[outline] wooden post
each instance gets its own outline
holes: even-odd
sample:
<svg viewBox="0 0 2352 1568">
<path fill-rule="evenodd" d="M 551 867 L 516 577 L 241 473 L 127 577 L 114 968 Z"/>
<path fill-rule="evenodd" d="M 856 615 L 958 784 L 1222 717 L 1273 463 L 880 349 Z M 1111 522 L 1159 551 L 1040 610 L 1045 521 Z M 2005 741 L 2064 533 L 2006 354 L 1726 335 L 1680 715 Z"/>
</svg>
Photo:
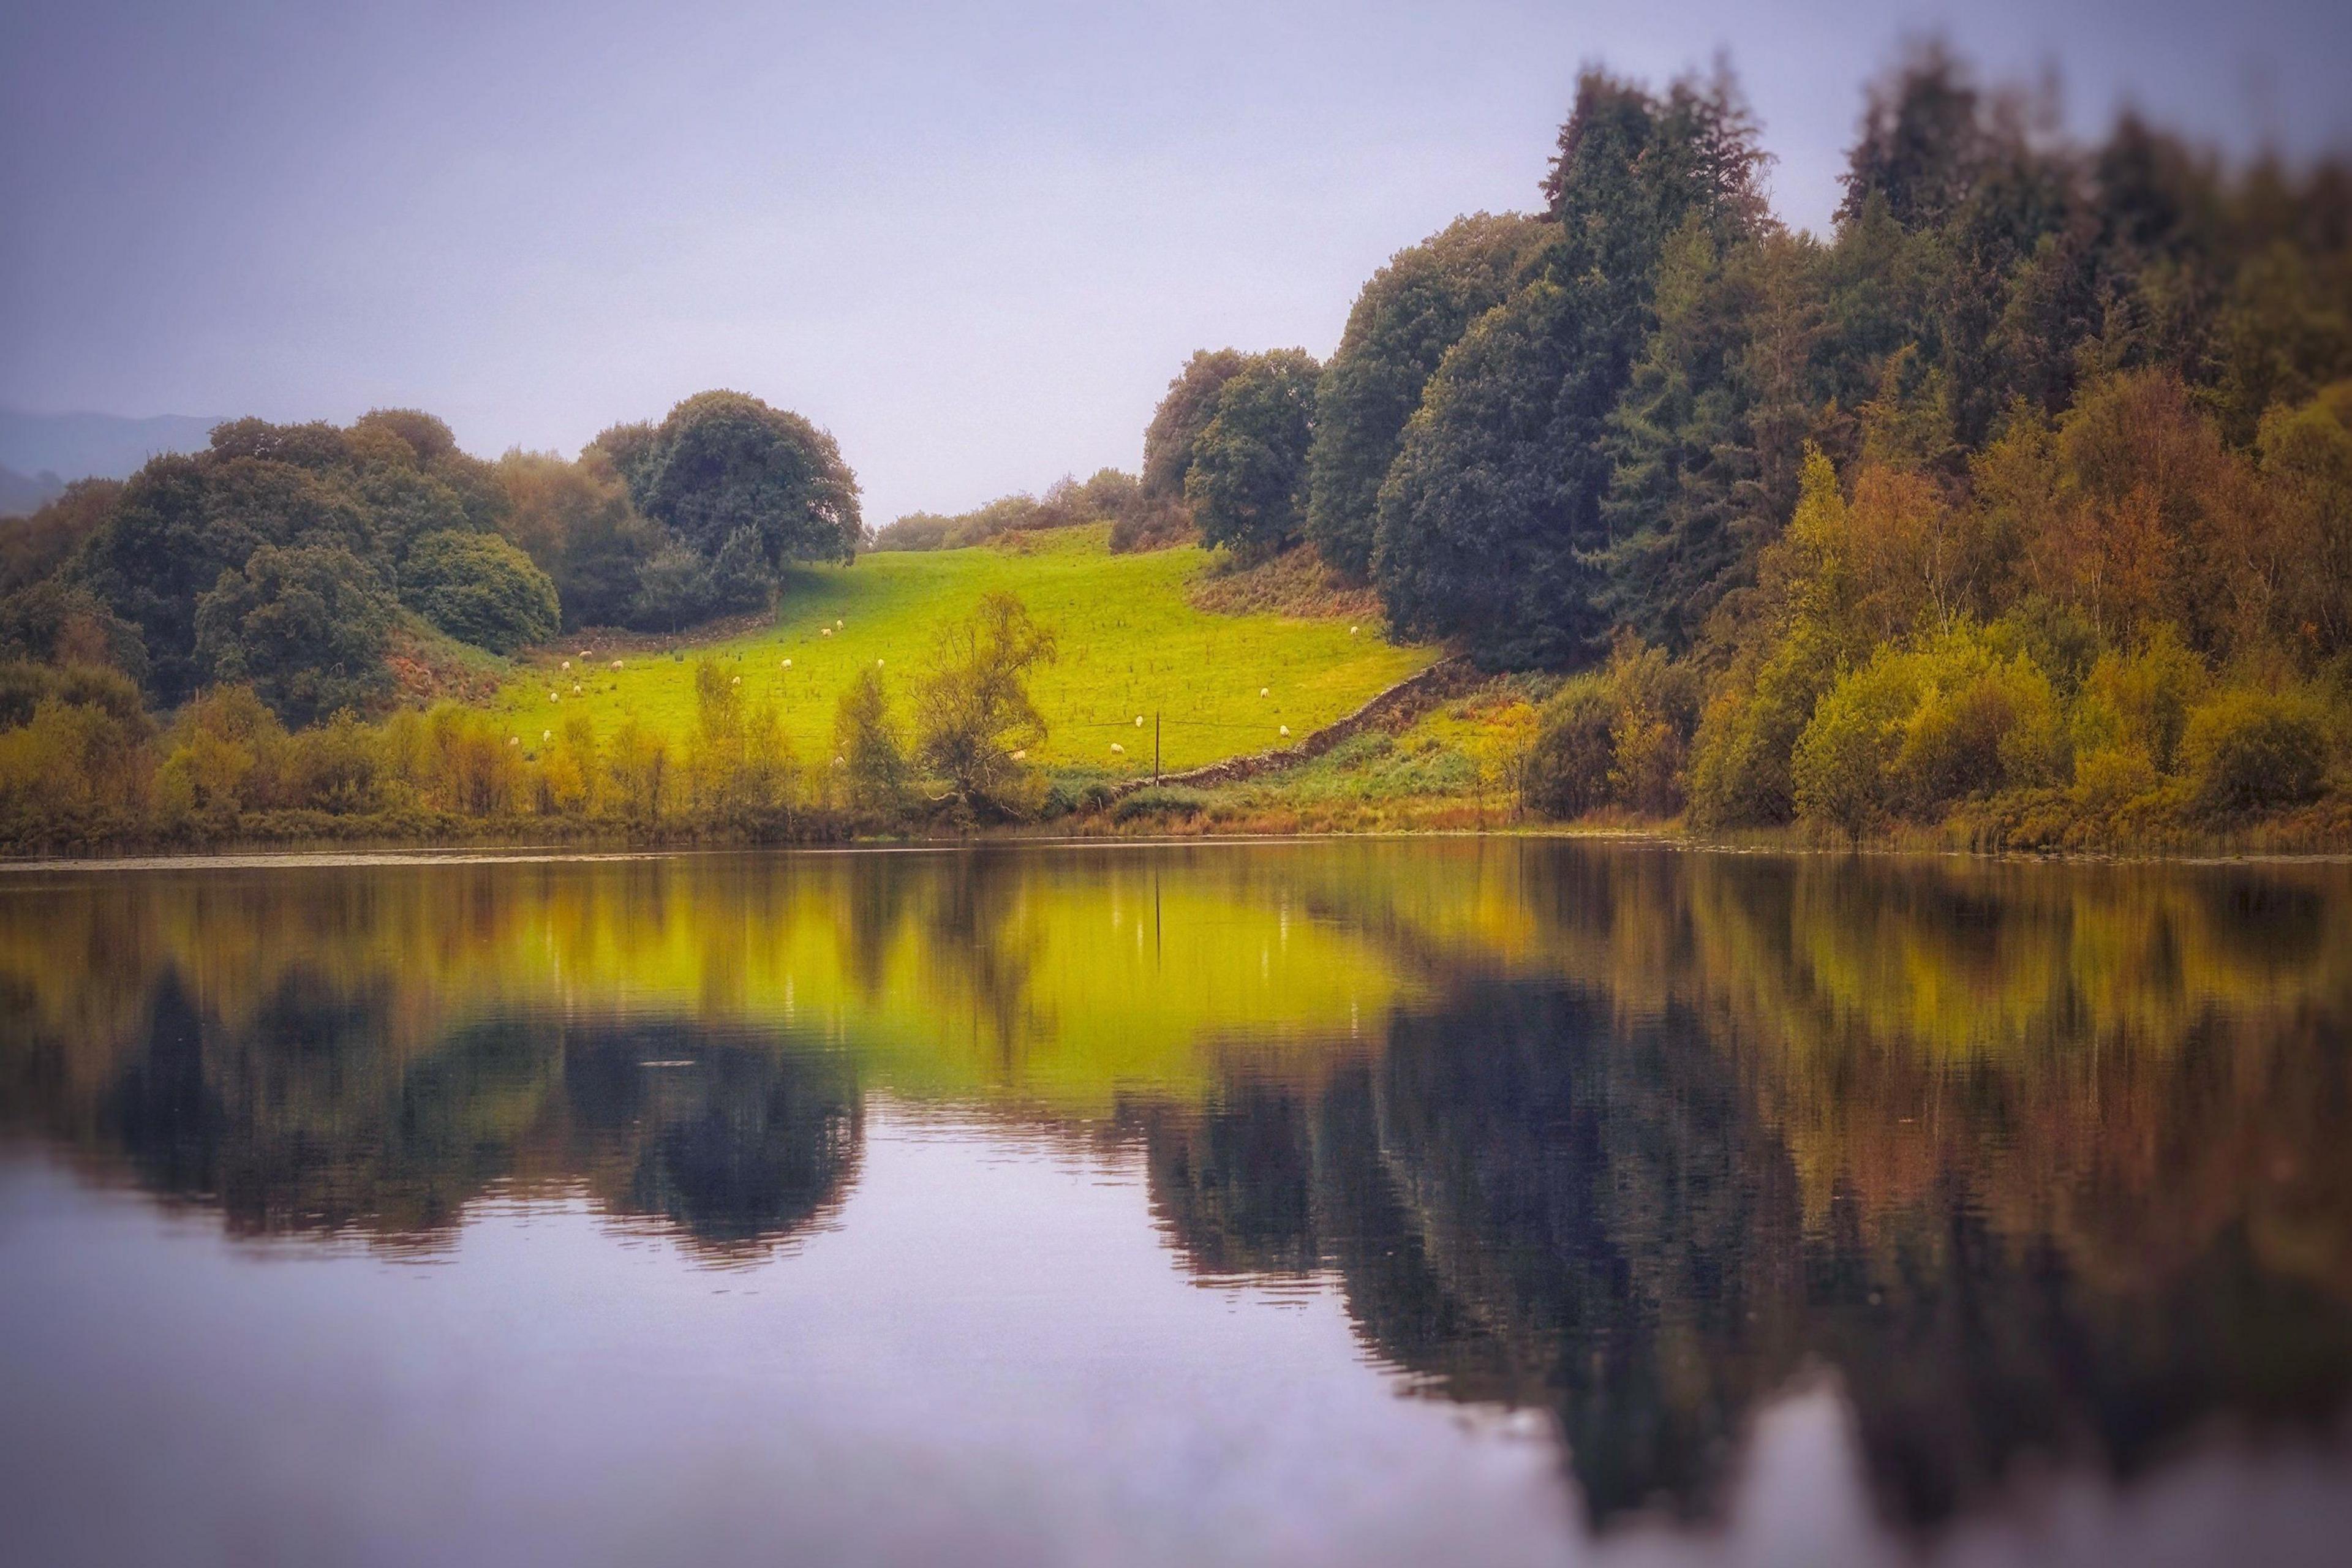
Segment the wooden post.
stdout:
<svg viewBox="0 0 2352 1568">
<path fill-rule="evenodd" d="M 1158 785 L 1160 776 L 1160 712 L 1155 709 L 1154 719 L 1154 784 Z"/>
</svg>

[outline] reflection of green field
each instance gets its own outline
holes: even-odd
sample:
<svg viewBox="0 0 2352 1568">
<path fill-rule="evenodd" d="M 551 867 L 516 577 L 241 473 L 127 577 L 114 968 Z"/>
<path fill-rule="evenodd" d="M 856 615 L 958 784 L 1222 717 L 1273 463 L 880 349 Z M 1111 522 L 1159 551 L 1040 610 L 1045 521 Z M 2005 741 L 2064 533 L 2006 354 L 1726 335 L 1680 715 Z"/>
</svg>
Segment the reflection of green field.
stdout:
<svg viewBox="0 0 2352 1568">
<path fill-rule="evenodd" d="M 147 993 L 168 969 L 235 1033 L 297 985 L 321 997 L 362 998 L 383 1012 L 387 1068 L 425 1056 L 468 1021 L 546 1013 L 588 1017 L 693 1017 L 765 1028 L 848 1050 L 873 1089 L 919 1098 L 1015 1100 L 1085 1116 L 1108 1110 L 1121 1091 L 1192 1098 L 1256 1057 L 1294 1072 L 1377 1024 L 1408 986 L 1374 946 L 1328 921 L 1311 919 L 1290 886 L 1242 874 L 1169 875 L 1142 857 L 1118 853 L 1039 877 L 1027 858 L 980 856 L 759 858 L 593 866 L 484 866 L 92 880 L 60 900 L 16 888 L 0 896 L 0 979 L 45 974 L 27 993 L 44 1016 L 27 1029 L 70 1042 L 73 1076 L 100 1082 L 137 1042 Z M 102 946 L 113 954 L 103 981 L 79 956 Z"/>
<path fill-rule="evenodd" d="M 1203 563 L 1196 547 L 1114 556 L 1102 526 L 1034 535 L 1025 547 L 866 555 L 851 567 L 808 569 L 793 575 L 774 626 L 674 658 L 631 654 L 618 673 L 601 656 L 569 672 L 537 668 L 513 677 L 497 700 L 528 740 L 583 710 L 606 732 L 630 716 L 682 737 L 691 726 L 693 658 L 705 653 L 723 659 L 751 694 L 778 701 L 796 752 L 804 760 L 830 752 L 835 702 L 854 674 L 878 660 L 901 705 L 940 625 L 968 612 L 985 591 L 1014 593 L 1059 638 L 1060 658 L 1033 681 L 1034 694 L 1053 731 L 1035 759 L 1149 771 L 1150 731 L 1133 728 L 1136 715 L 1163 714 L 1163 763 L 1173 770 L 1276 745 L 1283 724 L 1297 734 L 1340 718 L 1385 687 L 1432 662 L 1433 649 L 1398 647 L 1335 621 L 1207 614 L 1192 607 L 1184 586 Z"/>
</svg>

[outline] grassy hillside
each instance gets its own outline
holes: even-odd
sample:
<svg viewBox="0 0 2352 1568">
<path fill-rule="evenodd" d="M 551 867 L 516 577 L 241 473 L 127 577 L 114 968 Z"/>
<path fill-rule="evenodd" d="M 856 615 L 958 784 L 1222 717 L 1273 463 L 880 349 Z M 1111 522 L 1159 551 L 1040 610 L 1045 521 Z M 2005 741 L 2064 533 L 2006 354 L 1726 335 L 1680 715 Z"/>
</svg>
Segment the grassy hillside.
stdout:
<svg viewBox="0 0 2352 1568">
<path fill-rule="evenodd" d="M 691 723 L 693 659 L 707 653 L 737 668 L 747 691 L 778 700 L 794 747 L 805 757 L 831 745 L 835 701 L 854 671 L 877 661 L 903 713 L 939 626 L 967 612 L 986 591 L 1013 592 L 1059 639 L 1060 658 L 1032 684 L 1052 733 L 1033 762 L 1149 771 L 1153 713 L 1162 715 L 1162 766 L 1173 770 L 1280 744 L 1284 724 L 1297 737 L 1348 713 L 1381 689 L 1433 661 L 1434 649 L 1390 646 L 1366 623 L 1352 636 L 1348 621 L 1203 613 L 1190 604 L 1185 586 L 1205 562 L 1194 547 L 1114 556 L 1104 526 L 1013 536 L 1004 542 L 960 551 L 869 554 L 850 567 L 808 569 L 793 575 L 774 625 L 746 636 L 666 651 L 609 646 L 591 637 L 523 662 L 497 698 L 528 743 L 583 708 L 604 731 L 630 715 L 682 735 Z"/>
</svg>

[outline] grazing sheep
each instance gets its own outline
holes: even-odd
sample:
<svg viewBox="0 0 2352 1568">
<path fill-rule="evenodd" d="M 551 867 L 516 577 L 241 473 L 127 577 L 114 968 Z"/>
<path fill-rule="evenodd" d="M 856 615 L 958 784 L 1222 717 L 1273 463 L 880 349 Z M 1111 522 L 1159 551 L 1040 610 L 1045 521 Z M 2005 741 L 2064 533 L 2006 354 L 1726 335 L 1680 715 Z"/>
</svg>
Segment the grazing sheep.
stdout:
<svg viewBox="0 0 2352 1568">
<path fill-rule="evenodd" d="M 555 690 L 551 690 L 548 694 L 548 699 L 551 703 L 555 703 L 561 700 L 559 695 Z"/>
<path fill-rule="evenodd" d="M 1286 724 L 1278 727 L 1280 736 L 1284 738 L 1288 738 L 1291 732 Z"/>
<path fill-rule="evenodd" d="M 828 637 L 834 636 L 834 629 L 830 627 L 819 628 L 822 636 Z"/>
<path fill-rule="evenodd" d="M 1358 635 L 1360 627 L 1356 626 L 1351 626 L 1349 630 L 1349 634 L 1351 637 Z"/>
<path fill-rule="evenodd" d="M 519 747 L 520 742 L 519 734 L 516 736 L 510 736 L 509 743 L 509 747 Z"/>
<path fill-rule="evenodd" d="M 1011 760 L 1017 762 L 1024 761 L 1026 756 L 1025 749 L 1016 749 L 1010 753 Z"/>
<path fill-rule="evenodd" d="M 574 695 L 581 695 L 583 691 L 583 688 L 580 682 L 575 681 L 572 685 L 572 691 Z"/>
<path fill-rule="evenodd" d="M 885 659 L 878 657 L 876 661 L 877 668 L 882 668 L 885 664 Z"/>
<path fill-rule="evenodd" d="M 780 668 L 783 669 L 789 669 L 793 668 L 793 661 L 790 658 L 786 658 L 781 660 Z"/>
<path fill-rule="evenodd" d="M 840 755 L 836 755 L 833 763 L 834 767 L 846 767 L 845 759 Z"/>
<path fill-rule="evenodd" d="M 845 626 L 845 623 L 843 619 L 837 618 L 835 624 L 837 628 Z"/>
<path fill-rule="evenodd" d="M 1124 755 L 1124 746 L 1118 742 L 1112 742 L 1109 748 L 1111 754 L 1118 755 Z"/>
<path fill-rule="evenodd" d="M 731 678 L 730 685 L 740 686 L 741 682 L 740 675 Z"/>
<path fill-rule="evenodd" d="M 577 657 L 583 659 L 592 657 L 592 650 L 585 648 L 579 650 Z"/>
<path fill-rule="evenodd" d="M 623 668 L 624 661 L 619 658 L 615 658 L 611 663 L 610 668 L 614 670 L 619 670 Z"/>
<path fill-rule="evenodd" d="M 1139 713 L 1134 721 L 1136 727 L 1140 728 L 1144 726 L 1145 721 L 1144 717 Z"/>
<path fill-rule="evenodd" d="M 1260 695 L 1261 699 L 1267 698 L 1270 694 L 1270 689 L 1261 687 Z"/>
<path fill-rule="evenodd" d="M 562 661 L 561 668 L 565 671 L 569 671 L 572 668 L 572 661 L 568 659 Z"/>
<path fill-rule="evenodd" d="M 552 733 L 551 730 L 542 730 L 542 742 L 551 741 Z"/>
</svg>

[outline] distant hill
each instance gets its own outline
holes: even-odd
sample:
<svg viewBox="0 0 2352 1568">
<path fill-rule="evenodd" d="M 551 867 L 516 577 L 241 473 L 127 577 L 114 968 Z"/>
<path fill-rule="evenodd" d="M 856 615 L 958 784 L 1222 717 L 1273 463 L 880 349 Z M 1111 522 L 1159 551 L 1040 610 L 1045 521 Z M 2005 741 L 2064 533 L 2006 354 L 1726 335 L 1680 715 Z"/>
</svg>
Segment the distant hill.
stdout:
<svg viewBox="0 0 2352 1568">
<path fill-rule="evenodd" d="M 0 518 L 28 515 L 63 491 L 65 482 L 52 470 L 29 476 L 0 464 Z"/>
<path fill-rule="evenodd" d="M 137 418 L 98 413 L 35 414 L 0 408 L 0 465 L 21 475 L 47 475 L 60 481 L 87 477 L 128 478 L 149 458 L 162 453 L 202 450 L 220 416 L 163 416 Z"/>
</svg>

